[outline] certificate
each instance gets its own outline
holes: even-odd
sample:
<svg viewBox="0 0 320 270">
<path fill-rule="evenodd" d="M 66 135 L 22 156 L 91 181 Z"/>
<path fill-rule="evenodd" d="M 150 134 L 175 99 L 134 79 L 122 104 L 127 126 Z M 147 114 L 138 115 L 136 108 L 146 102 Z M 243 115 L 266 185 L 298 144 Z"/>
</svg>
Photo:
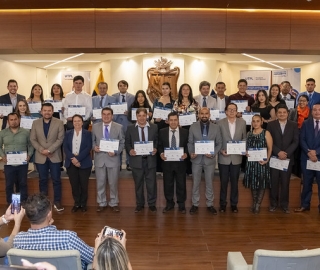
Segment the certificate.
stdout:
<svg viewBox="0 0 320 270">
<path fill-rule="evenodd" d="M 210 120 L 219 120 L 220 118 L 220 111 L 215 109 L 210 109 Z"/>
<path fill-rule="evenodd" d="M 258 112 L 246 112 L 242 113 L 242 115 L 243 120 L 247 121 L 246 122 L 246 125 L 251 125 L 252 121 L 252 118 L 253 116 L 258 114 L 259 115 L 261 114 Z"/>
<path fill-rule="evenodd" d="M 155 107 L 153 113 L 153 118 L 161 118 L 163 120 L 167 120 L 168 116 L 168 114 L 173 110 L 168 108 L 162 107 Z"/>
<path fill-rule="evenodd" d="M 314 162 L 310 161 L 312 160 L 307 160 L 307 165 L 306 169 L 311 170 L 320 171 L 320 161 Z"/>
<path fill-rule="evenodd" d="M 30 112 L 31 113 L 40 113 L 42 104 L 41 102 L 29 102 L 28 104 Z"/>
<path fill-rule="evenodd" d="M 233 103 L 237 105 L 237 111 L 240 112 L 245 112 L 246 110 L 247 105 L 248 107 L 248 100 L 232 100 L 231 103 Z"/>
<path fill-rule="evenodd" d="M 228 155 L 231 154 L 245 155 L 246 153 L 246 141 L 228 141 L 227 144 L 227 153 Z"/>
<path fill-rule="evenodd" d="M 134 142 L 134 149 L 136 153 L 136 155 L 152 155 L 153 149 L 154 149 L 153 142 L 154 141 L 142 141 L 138 142 Z"/>
<path fill-rule="evenodd" d="M 127 103 L 125 102 L 123 103 L 111 103 L 110 106 L 112 108 L 113 112 L 113 114 L 124 114 L 125 111 L 127 111 Z"/>
<path fill-rule="evenodd" d="M 61 112 L 62 110 L 62 101 L 58 100 L 45 100 L 45 103 L 50 103 L 52 104 L 54 108 L 54 112 Z"/>
<path fill-rule="evenodd" d="M 131 117 L 132 121 L 137 121 L 136 114 L 136 112 L 138 108 L 132 108 L 132 113 Z M 149 108 L 145 108 L 147 111 L 147 120 L 149 118 L 148 114 L 149 112 Z"/>
<path fill-rule="evenodd" d="M 92 110 L 93 114 L 92 117 L 94 117 L 96 119 L 102 119 L 101 113 L 102 109 L 100 108 L 96 109 L 94 109 Z"/>
<path fill-rule="evenodd" d="M 226 116 L 225 111 L 219 111 L 219 120 L 226 118 Z"/>
<path fill-rule="evenodd" d="M 13 106 L 10 104 L 0 104 L 0 115 L 7 116 L 10 112 L 11 114 L 13 110 Z"/>
<path fill-rule="evenodd" d="M 182 147 L 179 147 L 175 148 L 165 148 L 164 151 L 164 155 L 166 158 L 165 162 L 166 161 L 182 161 L 184 160 L 180 158 L 182 157 L 184 153 L 184 149 Z"/>
<path fill-rule="evenodd" d="M 248 161 L 266 161 L 267 159 L 267 148 L 249 148 L 248 151 L 248 156 L 249 154 Z"/>
<path fill-rule="evenodd" d="M 107 152 L 112 152 L 117 153 L 119 148 L 119 140 L 113 139 L 101 139 L 100 142 L 100 146 L 99 144 L 100 151 Z"/>
<path fill-rule="evenodd" d="M 68 112 L 67 117 L 72 117 L 76 114 L 78 114 L 84 117 L 85 117 L 86 112 L 86 108 L 84 106 L 80 105 L 69 105 L 68 108 Z"/>
<path fill-rule="evenodd" d="M 274 156 L 273 155 L 270 159 L 269 164 L 270 168 L 272 168 L 283 171 L 287 171 L 288 170 L 289 162 L 290 164 L 290 159 L 282 160 Z"/>
<path fill-rule="evenodd" d="M 7 152 L 6 155 L 7 161 L 7 165 L 20 165 L 27 164 L 27 152 L 25 151 L 20 151 L 18 152 Z"/>
<path fill-rule="evenodd" d="M 179 120 L 180 126 L 187 126 L 192 124 L 197 121 L 195 112 L 194 114 L 183 114 L 179 115 Z"/>
<path fill-rule="evenodd" d="M 289 110 L 294 108 L 295 102 L 295 100 L 293 99 L 291 100 L 285 100 L 286 104 L 286 105 Z"/>
<path fill-rule="evenodd" d="M 215 142 L 212 140 L 204 140 L 200 141 L 196 141 L 195 144 L 195 154 L 214 154 L 214 152 Z"/>
<path fill-rule="evenodd" d="M 33 121 L 40 118 L 35 117 L 27 116 L 21 116 L 20 127 L 27 129 L 31 129 L 32 127 Z"/>
</svg>

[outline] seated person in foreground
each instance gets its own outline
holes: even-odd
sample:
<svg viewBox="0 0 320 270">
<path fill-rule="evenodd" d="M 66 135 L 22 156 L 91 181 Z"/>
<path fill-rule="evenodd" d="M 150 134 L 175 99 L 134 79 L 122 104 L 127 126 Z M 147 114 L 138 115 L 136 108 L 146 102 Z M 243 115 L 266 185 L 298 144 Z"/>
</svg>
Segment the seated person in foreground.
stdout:
<svg viewBox="0 0 320 270">
<path fill-rule="evenodd" d="M 28 197 L 28 198 L 24 206 L 26 215 L 30 222 L 31 228 L 26 232 L 21 232 L 17 234 L 12 245 L 15 248 L 26 250 L 78 250 L 80 253 L 82 268 L 86 270 L 86 265 L 93 261 L 94 251 L 93 247 L 88 246 L 84 241 L 79 238 L 75 232 L 67 230 L 57 230 L 56 226 L 50 225 L 53 223 L 52 214 L 52 206 L 49 199 L 44 194 L 36 194 Z"/>
</svg>

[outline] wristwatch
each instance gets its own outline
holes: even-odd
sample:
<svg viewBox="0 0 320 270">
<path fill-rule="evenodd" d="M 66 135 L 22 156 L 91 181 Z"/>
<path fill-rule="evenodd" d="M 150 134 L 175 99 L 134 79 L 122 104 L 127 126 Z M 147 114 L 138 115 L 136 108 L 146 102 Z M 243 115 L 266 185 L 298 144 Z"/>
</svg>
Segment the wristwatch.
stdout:
<svg viewBox="0 0 320 270">
<path fill-rule="evenodd" d="M 50 150 L 47 150 L 48 153 L 51 153 Z"/>
</svg>

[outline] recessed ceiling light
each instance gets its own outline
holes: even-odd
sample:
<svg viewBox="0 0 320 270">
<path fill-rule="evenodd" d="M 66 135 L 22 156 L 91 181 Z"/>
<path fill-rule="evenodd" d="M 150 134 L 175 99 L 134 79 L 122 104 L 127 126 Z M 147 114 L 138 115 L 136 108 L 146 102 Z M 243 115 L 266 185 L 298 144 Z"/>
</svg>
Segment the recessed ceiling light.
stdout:
<svg viewBox="0 0 320 270">
<path fill-rule="evenodd" d="M 268 61 L 266 61 L 264 60 L 253 56 L 245 53 L 242 53 L 242 55 L 246 56 L 253 59 L 260 61 L 260 62 L 268 64 L 276 67 L 281 69 L 285 69 L 284 68 L 278 65 L 272 63 Z"/>
<path fill-rule="evenodd" d="M 85 53 L 82 53 L 75 55 L 64 59 L 59 61 L 57 61 L 44 67 L 45 68 L 55 65 L 59 63 L 64 62 L 71 59 L 78 57 L 84 54 Z"/>
</svg>

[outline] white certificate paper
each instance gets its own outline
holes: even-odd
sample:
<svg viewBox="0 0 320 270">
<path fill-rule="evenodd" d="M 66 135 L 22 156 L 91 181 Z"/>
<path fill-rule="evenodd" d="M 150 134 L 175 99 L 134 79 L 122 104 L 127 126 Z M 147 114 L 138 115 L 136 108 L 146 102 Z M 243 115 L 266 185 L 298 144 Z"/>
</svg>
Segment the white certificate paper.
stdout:
<svg viewBox="0 0 320 270">
<path fill-rule="evenodd" d="M 85 117 L 86 112 L 86 108 L 84 106 L 80 105 L 69 105 L 68 108 L 68 117 L 72 117 L 76 114 L 78 114 L 84 117 Z"/>
<path fill-rule="evenodd" d="M 306 169 L 311 170 L 320 171 L 320 161 L 314 162 L 310 161 L 312 160 L 307 160 L 307 165 Z"/>
<path fill-rule="evenodd" d="M 125 102 L 123 103 L 112 103 L 109 105 L 112 109 L 113 110 L 113 114 L 124 114 L 125 111 L 127 111 L 127 103 Z"/>
<path fill-rule="evenodd" d="M 266 161 L 267 159 L 267 148 L 249 148 L 248 151 L 248 156 L 249 154 L 248 161 Z"/>
<path fill-rule="evenodd" d="M 258 114 L 259 115 L 261 114 L 258 112 L 246 112 L 242 113 L 242 115 L 243 120 L 247 121 L 246 122 L 246 125 L 251 125 L 252 121 L 252 118 L 253 116 Z"/>
<path fill-rule="evenodd" d="M 237 111 L 240 112 L 245 112 L 246 110 L 247 105 L 248 107 L 248 100 L 232 100 L 231 103 L 233 103 L 237 105 Z"/>
<path fill-rule="evenodd" d="M 246 141 L 228 141 L 227 144 L 227 153 L 228 155 L 231 154 L 245 155 L 246 153 Z"/>
<path fill-rule="evenodd" d="M 179 115 L 179 122 L 180 126 L 187 126 L 192 124 L 197 121 L 195 112 L 194 114 L 183 114 Z"/>
<path fill-rule="evenodd" d="M 161 118 L 163 120 L 167 120 L 168 116 L 168 115 L 172 110 L 168 108 L 160 107 L 155 107 L 153 113 L 153 118 Z"/>
<path fill-rule="evenodd" d="M 132 121 L 137 121 L 136 114 L 136 112 L 138 108 L 132 108 L 132 116 L 131 114 Z M 146 112 L 149 113 L 149 108 L 144 108 L 148 111 Z M 147 120 L 149 117 L 150 116 L 147 116 Z"/>
<path fill-rule="evenodd" d="M 13 106 L 10 104 L 0 104 L 0 115 L 7 116 L 10 112 L 11 114 L 13 110 Z"/>
<path fill-rule="evenodd" d="M 164 155 L 167 159 L 164 161 L 182 161 L 184 160 L 180 158 L 184 155 L 184 149 L 182 147 L 179 147 L 175 148 L 165 148 L 164 151 Z"/>
<path fill-rule="evenodd" d="M 34 120 L 39 119 L 40 118 L 28 116 L 21 116 L 20 127 L 27 129 L 31 129 L 32 128 L 32 124 Z"/>
<path fill-rule="evenodd" d="M 100 142 L 100 146 L 99 144 L 100 151 L 107 152 L 112 152 L 117 153 L 119 148 L 119 140 L 113 139 L 101 139 Z"/>
<path fill-rule="evenodd" d="M 287 171 L 288 170 L 289 162 L 290 164 L 290 159 L 282 160 L 279 159 L 279 158 L 272 156 L 270 159 L 269 164 L 270 168 L 272 168 L 283 171 Z"/>
<path fill-rule="evenodd" d="M 215 142 L 212 140 L 203 140 L 201 141 L 196 141 L 195 144 L 195 154 L 214 154 Z"/>
<path fill-rule="evenodd" d="M 25 151 L 20 151 L 18 152 L 7 152 L 6 155 L 7 161 L 7 165 L 20 165 L 27 164 L 27 152 Z"/>
<path fill-rule="evenodd" d="M 210 119 L 213 120 L 219 120 L 220 118 L 220 111 L 215 109 L 210 109 Z"/>
<path fill-rule="evenodd" d="M 136 155 L 152 155 L 153 149 L 154 149 L 153 142 L 154 141 L 143 141 L 139 142 L 134 142 L 134 149 L 136 153 Z"/>
<path fill-rule="evenodd" d="M 40 113 L 41 109 L 41 107 L 42 103 L 40 102 L 29 102 L 28 104 L 30 112 L 31 113 Z"/>
<path fill-rule="evenodd" d="M 295 100 L 291 99 L 293 100 L 285 100 L 287 108 L 290 110 L 290 109 L 294 108 L 295 102 Z"/>
<path fill-rule="evenodd" d="M 45 100 L 45 103 L 50 103 L 52 104 L 54 108 L 54 112 L 61 112 L 62 110 L 62 101 L 54 100 Z"/>
<path fill-rule="evenodd" d="M 226 118 L 226 116 L 225 111 L 219 111 L 219 120 Z"/>
<path fill-rule="evenodd" d="M 93 109 L 92 112 L 93 113 L 92 117 L 94 117 L 96 119 L 102 119 L 101 112 L 102 109 L 100 108 L 96 109 Z"/>
</svg>

